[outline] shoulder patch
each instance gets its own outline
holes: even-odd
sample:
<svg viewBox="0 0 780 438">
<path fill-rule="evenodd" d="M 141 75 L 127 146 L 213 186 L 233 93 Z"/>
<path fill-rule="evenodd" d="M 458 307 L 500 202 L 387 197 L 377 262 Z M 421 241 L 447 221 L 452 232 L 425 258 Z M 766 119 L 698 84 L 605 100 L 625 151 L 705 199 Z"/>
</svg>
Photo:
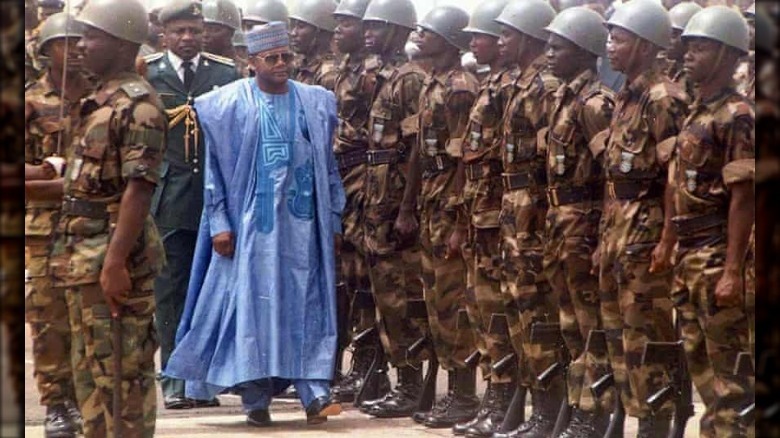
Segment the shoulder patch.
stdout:
<svg viewBox="0 0 780 438">
<path fill-rule="evenodd" d="M 164 56 L 164 52 L 158 52 L 148 55 L 144 56 L 143 58 L 146 63 L 151 63 L 156 61 L 160 59 Z"/>
<path fill-rule="evenodd" d="M 205 52 L 201 52 L 201 56 L 209 60 L 228 65 L 235 68 L 235 63 L 232 59 L 204 51 Z"/>
<path fill-rule="evenodd" d="M 150 92 L 146 86 L 142 82 L 138 81 L 131 81 L 125 83 L 120 86 L 120 89 L 124 91 L 131 99 L 134 99 L 150 94 Z"/>
</svg>

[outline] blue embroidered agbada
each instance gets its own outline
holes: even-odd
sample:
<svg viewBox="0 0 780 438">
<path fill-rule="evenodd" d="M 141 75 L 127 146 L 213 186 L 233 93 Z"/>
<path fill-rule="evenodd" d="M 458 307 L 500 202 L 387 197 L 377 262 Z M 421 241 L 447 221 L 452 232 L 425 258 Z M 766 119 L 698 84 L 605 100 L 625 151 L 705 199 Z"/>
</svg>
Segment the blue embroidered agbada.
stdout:
<svg viewBox="0 0 780 438">
<path fill-rule="evenodd" d="M 272 377 L 289 380 L 328 380 L 332 378 L 337 344 L 335 282 L 334 234 L 340 232 L 345 197 L 332 151 L 333 130 L 336 124 L 336 102 L 332 93 L 322 88 L 288 81 L 290 92 L 279 100 L 266 101 L 252 78 L 237 81 L 197 98 L 195 104 L 204 136 L 207 155 L 203 212 L 185 307 L 177 333 L 176 346 L 164 371 L 166 375 L 186 380 L 186 396 L 198 399 L 210 399 L 224 389 Z M 221 256 L 212 250 L 211 237 L 226 231 L 234 233 L 235 253 L 231 259 Z M 284 106 L 282 112 L 273 105 Z"/>
</svg>

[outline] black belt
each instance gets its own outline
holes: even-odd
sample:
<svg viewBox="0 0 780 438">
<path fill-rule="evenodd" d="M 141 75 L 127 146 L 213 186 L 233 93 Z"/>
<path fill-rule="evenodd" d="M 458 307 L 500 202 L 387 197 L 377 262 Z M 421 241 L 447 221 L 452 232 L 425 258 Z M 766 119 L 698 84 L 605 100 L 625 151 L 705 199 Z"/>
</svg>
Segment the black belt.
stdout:
<svg viewBox="0 0 780 438">
<path fill-rule="evenodd" d="M 336 158 L 340 172 L 341 171 L 347 170 L 367 162 L 366 149 L 359 149 L 352 151 L 336 154 Z"/>
<path fill-rule="evenodd" d="M 366 161 L 369 166 L 373 166 L 385 164 L 390 164 L 404 161 L 406 157 L 403 153 L 395 149 L 385 149 L 381 150 L 370 150 L 366 152 Z"/>
<path fill-rule="evenodd" d="M 583 186 L 560 187 L 550 188 L 547 189 L 547 197 L 549 205 L 555 207 L 566 205 L 603 199 L 603 187 L 599 184 L 587 184 Z"/>
<path fill-rule="evenodd" d="M 663 197 L 664 191 L 664 185 L 655 181 L 638 181 L 624 180 L 622 181 L 608 181 L 606 185 L 607 192 L 612 199 L 617 200 L 630 200 L 647 199 Z"/>
<path fill-rule="evenodd" d="M 104 202 L 90 201 L 72 198 L 65 198 L 62 207 L 62 214 L 72 216 L 77 216 L 95 219 L 109 219 L 109 214 L 107 210 L 107 203 Z"/>
<path fill-rule="evenodd" d="M 427 159 L 425 167 L 425 171 L 423 175 L 424 178 L 428 178 L 436 175 L 442 172 L 455 166 L 456 160 L 448 155 L 442 154 L 438 154 L 433 157 L 427 157 Z"/>
<path fill-rule="evenodd" d="M 492 160 L 475 163 L 467 164 L 465 170 L 468 180 L 472 181 L 487 178 L 493 175 L 501 173 L 503 169 L 503 165 L 500 161 Z"/>
<path fill-rule="evenodd" d="M 690 236 L 705 230 L 713 228 L 725 226 L 727 222 L 727 214 L 722 211 L 718 211 L 699 216 L 688 218 L 676 217 L 671 220 L 674 225 L 678 236 Z"/>
<path fill-rule="evenodd" d="M 504 189 L 508 191 L 528 188 L 533 185 L 545 186 L 547 182 L 546 174 L 542 168 L 533 172 L 507 173 L 502 174 Z"/>
</svg>

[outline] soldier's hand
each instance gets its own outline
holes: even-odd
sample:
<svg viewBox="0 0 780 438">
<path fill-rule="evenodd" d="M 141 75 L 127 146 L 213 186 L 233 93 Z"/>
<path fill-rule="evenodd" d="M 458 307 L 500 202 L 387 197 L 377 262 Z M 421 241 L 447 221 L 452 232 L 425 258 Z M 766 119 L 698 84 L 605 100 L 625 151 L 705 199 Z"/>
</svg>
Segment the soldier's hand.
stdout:
<svg viewBox="0 0 780 438">
<path fill-rule="evenodd" d="M 741 305 L 744 299 L 744 294 L 742 276 L 737 272 L 726 270 L 716 285 L 715 296 L 716 305 L 720 307 L 736 307 Z"/>
<path fill-rule="evenodd" d="M 100 278 L 100 284 L 105 298 L 111 312 L 112 317 L 116 317 L 120 316 L 121 306 L 127 301 L 132 285 L 128 269 L 124 263 L 113 263 L 109 261 L 105 263 L 101 271 Z"/>
<path fill-rule="evenodd" d="M 233 234 L 230 232 L 223 232 L 216 235 L 212 238 L 212 243 L 215 251 L 221 256 L 230 258 L 233 256 L 234 250 Z"/>
<path fill-rule="evenodd" d="M 671 268 L 671 261 L 674 244 L 664 240 L 661 240 L 654 248 L 651 254 L 651 261 L 649 269 L 649 273 L 659 273 L 664 272 Z"/>
<path fill-rule="evenodd" d="M 447 243 L 447 250 L 445 254 L 445 259 L 450 259 L 459 255 L 461 251 L 461 246 L 463 243 L 465 237 L 465 233 L 462 229 L 458 227 L 453 232 L 450 236 Z"/>
<path fill-rule="evenodd" d="M 412 235 L 416 232 L 419 226 L 413 212 L 408 212 L 400 211 L 394 225 L 396 232 L 400 234 L 402 237 L 407 238 Z"/>
</svg>

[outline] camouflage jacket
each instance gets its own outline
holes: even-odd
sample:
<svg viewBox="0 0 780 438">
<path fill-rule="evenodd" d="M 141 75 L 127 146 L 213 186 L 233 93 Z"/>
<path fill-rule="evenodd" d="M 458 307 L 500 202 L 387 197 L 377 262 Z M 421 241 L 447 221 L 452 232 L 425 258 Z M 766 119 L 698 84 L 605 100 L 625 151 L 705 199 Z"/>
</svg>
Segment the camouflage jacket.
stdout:
<svg viewBox="0 0 780 438">
<path fill-rule="evenodd" d="M 423 179 L 420 199 L 422 203 L 437 202 L 445 209 L 452 209 L 462 203 L 461 193 L 455 193 L 455 178 L 457 162 L 463 156 L 463 146 L 470 112 L 479 89 L 479 84 L 474 76 L 459 66 L 445 72 L 434 72 L 426 78 L 420 97 L 419 110 L 419 124 L 418 143 L 423 173 Z"/>
<path fill-rule="evenodd" d="M 57 227 L 57 239 L 52 257 L 53 275 L 60 286 L 98 283 L 103 260 L 107 251 L 111 233 L 115 225 L 122 196 L 130 179 L 140 179 L 156 185 L 160 179 L 159 170 L 166 144 L 167 122 L 162 103 L 151 85 L 135 73 L 124 72 L 105 80 L 88 96 L 82 100 L 78 125 L 74 130 L 65 179 L 63 213 Z M 158 273 L 164 259 L 161 242 L 150 214 L 146 219 L 144 228 L 129 256 L 128 267 L 132 278 Z"/>
<path fill-rule="evenodd" d="M 327 54 L 310 57 L 303 55 L 298 55 L 295 61 L 291 78 L 296 81 L 310 85 L 319 85 L 333 92 L 338 72 L 339 61 L 335 55 L 329 53 Z"/>
<path fill-rule="evenodd" d="M 755 101 L 755 78 L 756 74 L 755 69 L 755 52 L 751 51 L 738 65 L 734 75 L 737 91 L 744 96 L 748 97 L 750 100 Z"/>
<path fill-rule="evenodd" d="M 40 61 L 39 61 L 37 49 L 38 43 L 38 31 L 40 27 L 32 30 L 25 30 L 24 39 L 24 63 L 25 67 L 24 78 L 25 83 L 26 83 L 36 80 L 40 75 L 43 68 Z"/>
<path fill-rule="evenodd" d="M 67 157 L 67 150 L 70 146 L 71 123 L 78 108 L 78 102 L 64 102 L 62 110 L 64 117 L 60 120 L 60 104 L 62 99 L 59 91 L 55 89 L 49 74 L 45 73 L 36 81 L 32 82 L 25 92 L 25 130 L 24 141 L 25 149 L 24 158 L 26 164 L 40 165 L 45 158 L 56 155 Z M 50 237 L 53 233 L 61 205 L 61 201 L 31 201 L 26 203 L 25 230 L 25 235 L 29 237 Z"/>
<path fill-rule="evenodd" d="M 338 154 L 357 149 L 366 149 L 368 145 L 368 124 L 371 106 L 375 91 L 375 81 L 368 75 L 364 73 L 364 56 L 345 55 L 339 67 L 334 87 L 334 91 L 338 105 L 338 126 L 334 141 L 334 152 Z"/>
<path fill-rule="evenodd" d="M 599 82 L 597 72 L 587 69 L 569 82 L 561 85 L 555 94 L 554 110 L 550 117 L 549 126 L 545 140 L 547 155 L 546 175 L 550 189 L 586 187 L 593 187 L 600 193 L 603 187 L 603 176 L 601 165 L 589 147 L 590 141 L 600 132 L 608 128 L 614 105 L 614 96 L 611 90 Z M 590 198 L 583 197 L 582 202 L 550 207 L 548 218 L 548 226 L 552 237 L 597 236 L 602 201 L 595 196 Z"/>
<path fill-rule="evenodd" d="M 552 112 L 554 100 L 554 94 L 560 85 L 560 81 L 546 71 L 546 61 L 545 56 L 541 55 L 530 64 L 526 69 L 521 72 L 514 85 L 514 93 L 505 110 L 502 129 L 503 145 L 502 153 L 504 172 L 509 173 L 532 173 L 543 172 L 545 156 L 545 151 L 539 149 L 538 137 L 540 131 L 547 127 L 549 116 Z"/>
<path fill-rule="evenodd" d="M 670 180 L 675 188 L 675 211 L 678 218 L 688 219 L 710 214 L 722 215 L 725 224 L 729 208 L 729 186 L 735 183 L 754 180 L 755 170 L 754 128 L 755 112 L 750 101 L 732 88 L 728 88 L 707 101 L 696 100 L 691 106 L 691 113 L 685 120 L 677 140 Z M 723 228 L 715 227 L 693 233 L 706 235 L 723 233 Z"/>
<path fill-rule="evenodd" d="M 684 70 L 682 61 L 677 61 L 677 62 L 670 60 L 665 70 L 665 74 L 669 77 L 670 80 L 678 84 L 688 95 L 691 100 L 694 98 L 694 85 Z"/>
<path fill-rule="evenodd" d="M 632 82 L 626 84 L 617 96 L 612 120 L 603 142 L 599 139 L 593 146 L 597 152 L 604 148 L 603 164 L 607 183 L 608 206 L 602 226 L 611 234 L 610 241 L 619 246 L 640 242 L 651 244 L 658 241 L 663 225 L 662 199 L 670 153 L 665 151 L 673 145 L 687 111 L 688 97 L 679 85 L 675 84 L 656 68 L 643 73 Z M 621 195 L 619 199 L 615 187 L 627 187 L 637 194 L 628 196 Z"/>
</svg>

